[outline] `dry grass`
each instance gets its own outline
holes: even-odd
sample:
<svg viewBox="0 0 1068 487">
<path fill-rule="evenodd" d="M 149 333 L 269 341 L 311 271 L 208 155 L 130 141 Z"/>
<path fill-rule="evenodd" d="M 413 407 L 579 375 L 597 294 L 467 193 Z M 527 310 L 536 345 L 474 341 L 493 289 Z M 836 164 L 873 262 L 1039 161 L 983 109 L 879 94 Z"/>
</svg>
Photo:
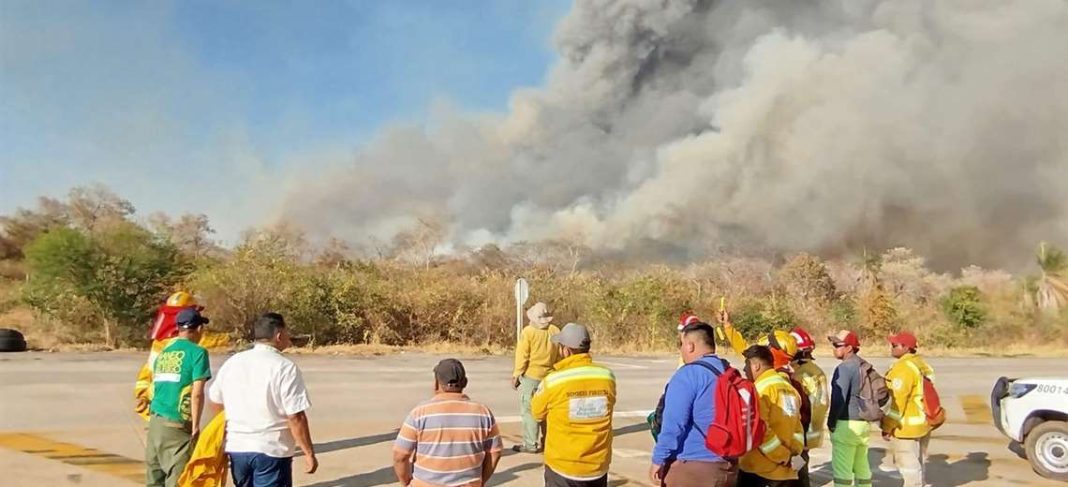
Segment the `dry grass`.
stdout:
<svg viewBox="0 0 1068 487">
<path fill-rule="evenodd" d="M 373 344 L 360 344 L 330 345 L 315 347 L 297 347 L 290 349 L 290 353 L 322 355 L 367 356 L 374 356 L 391 355 L 407 353 L 423 353 L 443 355 L 474 356 L 497 356 L 510 354 L 512 350 L 488 346 L 479 347 L 453 343 L 441 342 L 435 342 L 426 344 L 413 346 L 396 346 Z"/>
</svg>

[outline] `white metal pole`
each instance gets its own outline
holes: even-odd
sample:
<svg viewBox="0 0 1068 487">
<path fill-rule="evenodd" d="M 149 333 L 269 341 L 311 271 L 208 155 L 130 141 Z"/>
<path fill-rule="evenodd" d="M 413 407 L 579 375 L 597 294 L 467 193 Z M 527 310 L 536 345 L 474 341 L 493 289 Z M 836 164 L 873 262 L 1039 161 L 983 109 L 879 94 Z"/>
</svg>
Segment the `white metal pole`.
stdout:
<svg viewBox="0 0 1068 487">
<path fill-rule="evenodd" d="M 516 302 L 516 339 L 517 343 L 519 342 L 521 333 L 522 325 L 522 304 L 518 299 Z"/>
</svg>

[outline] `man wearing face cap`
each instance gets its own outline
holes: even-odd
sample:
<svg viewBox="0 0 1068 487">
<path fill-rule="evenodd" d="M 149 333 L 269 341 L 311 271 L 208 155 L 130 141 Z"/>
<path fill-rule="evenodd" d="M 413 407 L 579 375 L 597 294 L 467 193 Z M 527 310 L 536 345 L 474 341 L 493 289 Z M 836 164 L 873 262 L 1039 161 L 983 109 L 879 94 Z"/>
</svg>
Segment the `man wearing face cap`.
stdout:
<svg viewBox="0 0 1068 487">
<path fill-rule="evenodd" d="M 146 486 L 173 487 L 188 463 L 199 432 L 204 403 L 204 385 L 211 377 L 208 352 L 198 345 L 201 338 L 202 326 L 210 322 L 194 308 L 186 308 L 179 312 L 175 320 L 178 336 L 165 347 L 155 359 L 152 365 L 153 394 L 149 408 L 150 415 L 146 445 Z"/>
<path fill-rule="evenodd" d="M 553 318 L 546 303 L 538 302 L 526 311 L 529 323 L 521 332 L 515 354 L 515 367 L 509 382 L 512 388 L 520 392 L 520 400 L 523 436 L 523 444 L 513 446 L 513 451 L 525 453 L 537 453 L 542 445 L 540 440 L 541 426 L 531 413 L 531 401 L 542 380 L 551 369 L 559 357 L 556 346 L 550 344 L 550 338 L 560 332 L 559 328 L 551 324 Z"/>
<path fill-rule="evenodd" d="M 607 487 L 607 475 L 612 456 L 612 416 L 616 399 L 615 375 L 608 368 L 595 364 L 590 354 L 590 333 L 584 325 L 569 322 L 559 333 L 551 338 L 551 342 L 560 347 L 559 353 L 562 359 L 555 363 L 554 370 L 545 377 L 532 401 L 532 411 L 535 419 L 547 421 L 547 431 L 545 445 L 545 486 L 550 487 Z"/>
<path fill-rule="evenodd" d="M 456 359 L 444 359 L 434 369 L 434 397 L 413 409 L 403 423 L 393 448 L 394 471 L 401 485 L 416 487 L 443 486 L 481 487 L 487 483 L 494 471 L 501 455 L 501 442 L 495 418 L 489 408 L 472 400 L 462 393 L 468 382 L 464 365 Z"/>
</svg>

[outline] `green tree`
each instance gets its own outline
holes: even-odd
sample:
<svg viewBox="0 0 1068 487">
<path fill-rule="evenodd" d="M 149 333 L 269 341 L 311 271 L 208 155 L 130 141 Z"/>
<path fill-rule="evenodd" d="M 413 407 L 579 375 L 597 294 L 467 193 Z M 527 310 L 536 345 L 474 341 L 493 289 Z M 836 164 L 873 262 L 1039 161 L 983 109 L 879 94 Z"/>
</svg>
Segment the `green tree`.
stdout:
<svg viewBox="0 0 1068 487">
<path fill-rule="evenodd" d="M 29 277 L 25 293 L 27 302 L 40 312 L 62 317 L 70 302 L 84 301 L 92 306 L 95 316 L 79 318 L 88 321 L 99 320 L 105 343 L 111 347 L 130 342 L 141 336 L 163 295 L 188 272 L 188 266 L 182 262 L 175 247 L 133 223 L 121 222 L 100 229 L 91 236 L 65 227 L 42 234 L 26 248 Z M 79 319 L 68 315 L 66 319 Z"/>
<path fill-rule="evenodd" d="M 1055 313 L 1059 310 L 1068 306 L 1068 256 L 1061 250 L 1043 241 L 1037 251 L 1036 260 L 1041 270 L 1041 275 L 1033 287 L 1035 294 L 1036 303 L 1040 309 Z"/>
<path fill-rule="evenodd" d="M 252 324 L 259 315 L 268 311 L 287 313 L 294 287 L 306 282 L 306 270 L 298 263 L 306 245 L 302 236 L 288 228 L 275 228 L 249 232 L 227 260 L 218 265 L 203 268 L 197 271 L 191 280 L 192 287 L 210 306 L 214 324 L 243 336 L 249 336 Z"/>
<path fill-rule="evenodd" d="M 976 286 L 960 286 L 952 289 L 949 294 L 942 299 L 941 305 L 944 315 L 959 326 L 966 329 L 976 328 L 985 322 L 987 313 L 982 301 L 982 294 Z"/>
</svg>

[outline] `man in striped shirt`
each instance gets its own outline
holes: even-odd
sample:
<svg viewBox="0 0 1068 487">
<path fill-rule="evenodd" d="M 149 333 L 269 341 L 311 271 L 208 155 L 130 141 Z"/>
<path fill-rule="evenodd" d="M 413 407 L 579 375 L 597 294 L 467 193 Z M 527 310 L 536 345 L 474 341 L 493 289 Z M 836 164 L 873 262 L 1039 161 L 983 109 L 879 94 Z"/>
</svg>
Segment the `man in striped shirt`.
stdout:
<svg viewBox="0 0 1068 487">
<path fill-rule="evenodd" d="M 435 381 L 433 398 L 422 403 L 412 410 L 402 425 L 394 446 L 394 471 L 402 485 L 416 487 L 444 486 L 455 487 L 480 487 L 486 484 L 496 468 L 501 455 L 501 442 L 495 418 L 487 407 L 468 398 L 463 391 L 467 384 L 466 372 L 461 362 L 455 359 L 444 359 L 434 369 Z"/>
</svg>

